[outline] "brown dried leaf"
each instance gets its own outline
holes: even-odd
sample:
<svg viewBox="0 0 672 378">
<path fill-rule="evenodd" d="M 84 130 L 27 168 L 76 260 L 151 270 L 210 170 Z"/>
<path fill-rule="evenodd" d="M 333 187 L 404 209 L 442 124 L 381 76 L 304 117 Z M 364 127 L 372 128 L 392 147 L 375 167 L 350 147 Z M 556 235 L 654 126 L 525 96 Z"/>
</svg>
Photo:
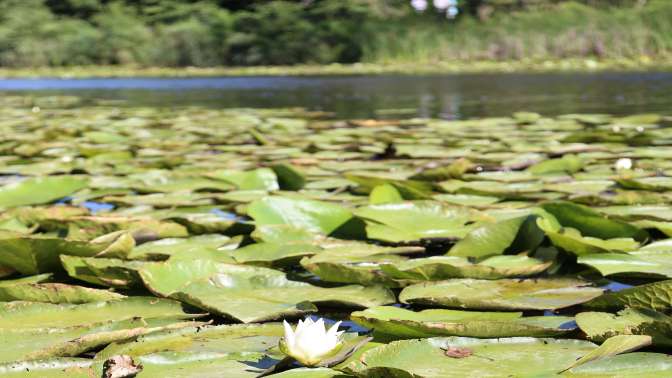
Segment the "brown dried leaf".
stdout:
<svg viewBox="0 0 672 378">
<path fill-rule="evenodd" d="M 125 355 L 117 355 L 105 360 L 103 367 L 103 378 L 122 378 L 135 377 L 143 369 L 142 364 L 135 364 L 131 356 Z"/>
<path fill-rule="evenodd" d="M 444 349 L 445 353 L 444 354 L 449 357 L 454 358 L 459 358 L 459 359 L 468 357 L 472 355 L 473 355 L 473 351 L 471 349 L 467 348 L 455 347 L 450 346 L 446 349 Z"/>
</svg>

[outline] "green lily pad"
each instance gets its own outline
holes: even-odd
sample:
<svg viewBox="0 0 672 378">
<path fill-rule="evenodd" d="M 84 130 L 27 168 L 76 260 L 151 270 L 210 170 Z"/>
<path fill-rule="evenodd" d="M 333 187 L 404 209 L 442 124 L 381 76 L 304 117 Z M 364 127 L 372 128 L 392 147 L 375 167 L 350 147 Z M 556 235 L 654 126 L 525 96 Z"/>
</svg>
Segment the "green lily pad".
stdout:
<svg viewBox="0 0 672 378">
<path fill-rule="evenodd" d="M 572 154 L 567 154 L 560 158 L 545 160 L 534 165 L 528 168 L 527 171 L 536 174 L 563 173 L 572 174 L 582 169 L 584 165 L 583 159 L 577 156 Z"/>
<path fill-rule="evenodd" d="M 614 275 L 625 276 L 649 276 L 667 278 L 672 278 L 672 253 L 668 251 L 664 252 L 652 252 L 644 250 L 639 250 L 627 253 L 607 253 L 593 254 L 580 256 L 577 260 L 578 263 L 588 265 L 596 269 L 604 276 Z"/>
<path fill-rule="evenodd" d="M 641 241 L 647 238 L 646 233 L 642 230 L 627 223 L 620 221 L 608 218 L 594 211 L 588 207 L 564 201 L 546 203 L 542 205 L 543 209 L 554 216 L 562 227 L 567 227 L 577 229 L 585 236 L 602 239 L 625 238 L 632 238 Z"/>
<path fill-rule="evenodd" d="M 0 301 L 25 301 L 55 303 L 64 303 L 79 304 L 83 303 L 105 301 L 126 298 L 123 295 L 106 290 L 94 289 L 81 286 L 72 285 L 57 283 L 25 283 L 27 284 L 4 285 L 0 286 Z"/>
<path fill-rule="evenodd" d="M 7 378 L 91 378 L 91 360 L 83 358 L 55 358 L 35 361 L 11 362 L 0 364 L 0 377 Z"/>
<path fill-rule="evenodd" d="M 62 328 L 83 326 L 103 322 L 127 320 L 138 317 L 147 318 L 178 318 L 185 319 L 192 318 L 198 315 L 185 313 L 180 303 L 175 301 L 150 297 L 129 297 L 122 299 L 104 302 L 97 302 L 82 304 L 56 304 L 32 302 L 14 302 L 0 303 L 0 330 L 36 330 L 50 328 Z"/>
<path fill-rule="evenodd" d="M 162 329 L 172 329 L 188 325 L 203 324 L 192 322 L 182 322 L 176 318 L 137 318 L 127 320 L 103 322 L 64 328 L 43 328 L 31 330 L 21 329 L 4 329 L 0 331 L 0 337 L 7 342 L 0 345 L 0 362 L 20 361 L 30 359 L 72 355 L 96 347 L 104 346 L 111 342 L 134 339 L 139 335 Z"/>
<path fill-rule="evenodd" d="M 297 368 L 289 370 L 283 372 L 271 375 L 276 378 L 346 378 L 347 376 L 340 372 L 329 368 Z"/>
<path fill-rule="evenodd" d="M 641 245 L 637 241 L 631 238 L 621 238 L 603 239 L 582 235 L 579 230 L 569 227 L 563 227 L 552 216 L 548 216 L 537 218 L 537 225 L 549 238 L 554 245 L 567 251 L 579 256 L 602 253 L 606 253 L 610 251 L 628 251 L 636 249 Z"/>
<path fill-rule="evenodd" d="M 235 262 L 240 263 L 263 266 L 285 266 L 294 264 L 299 261 L 302 257 L 311 256 L 323 250 L 314 244 L 300 243 L 283 243 L 267 242 L 265 243 L 257 243 L 248 245 L 231 252 L 231 256 Z"/>
<path fill-rule="evenodd" d="M 38 274 L 38 273 L 59 271 L 61 267 L 59 255 L 83 256 L 88 257 L 94 256 L 115 257 L 124 256 L 132 249 L 135 244 L 133 237 L 126 232 L 118 232 L 102 236 L 89 242 L 78 240 L 71 240 L 55 237 L 36 235 L 0 235 L 0 259 L 4 265 L 8 266 L 23 274 Z"/>
<path fill-rule="evenodd" d="M 99 327 L 91 329 L 79 329 L 80 335 L 75 338 L 65 340 L 64 336 L 72 336 L 73 332 L 63 334 L 58 338 L 53 337 L 47 338 L 43 337 L 37 339 L 44 344 L 42 348 L 33 351 L 18 358 L 30 360 L 41 359 L 53 357 L 74 357 L 108 344 L 114 342 L 129 340 L 133 340 L 140 336 L 168 329 L 173 329 L 185 327 L 195 324 L 194 322 L 177 322 L 173 319 L 151 319 L 139 323 L 122 322 L 106 327 Z M 24 335 L 30 337 L 28 333 L 23 332 L 15 336 L 20 337 Z M 60 331 L 52 331 L 56 334 Z M 39 345 L 33 345 L 34 348 Z"/>
<path fill-rule="evenodd" d="M 608 292 L 589 301 L 584 305 L 592 309 L 613 311 L 622 309 L 628 307 L 641 307 L 661 311 L 669 310 L 672 306 L 672 280 L 666 280 L 653 283 L 637 286 L 614 292 Z"/>
<path fill-rule="evenodd" d="M 324 250 L 311 257 L 303 258 L 300 263 L 302 267 L 319 277 L 324 281 L 346 283 L 357 283 L 365 285 L 380 284 L 390 287 L 398 287 L 400 283 L 385 274 L 382 270 L 383 264 L 403 261 L 408 258 L 401 254 L 416 254 L 425 250 L 420 247 L 386 247 L 369 244 L 353 242 L 338 243 L 334 241 L 334 245 L 329 246 L 322 243 Z"/>
<path fill-rule="evenodd" d="M 392 242 L 410 241 L 428 238 L 463 238 L 471 228 L 467 224 L 471 219 L 471 213 L 466 209 L 459 207 L 452 207 L 429 201 L 420 201 L 368 206 L 355 209 L 355 215 L 366 220 L 366 230 L 368 238 Z"/>
<path fill-rule="evenodd" d="M 368 174 L 363 174 L 347 173 L 343 176 L 350 181 L 355 182 L 362 191 L 367 194 L 374 190 L 377 187 L 383 185 L 391 185 L 399 192 L 404 199 L 413 200 L 430 199 L 433 187 L 432 184 L 423 181 L 396 179 Z"/>
<path fill-rule="evenodd" d="M 586 302 L 602 294 L 602 289 L 592 287 L 589 282 L 566 278 L 547 278 L 543 279 L 527 279 L 523 280 L 505 279 L 496 280 L 456 279 L 443 281 L 422 283 L 409 286 L 403 289 L 399 296 L 400 302 L 407 303 L 429 305 L 437 305 L 445 307 L 457 308 L 491 310 L 552 310 L 568 307 Z"/>
<path fill-rule="evenodd" d="M 513 376 L 524 374 L 530 376 L 548 376 L 556 374 L 584 355 L 596 349 L 595 345 L 586 341 L 576 340 L 525 338 L 480 339 L 457 337 L 445 337 L 396 341 L 365 352 L 359 359 L 341 369 L 346 372 L 350 372 L 362 376 L 409 377 L 463 377 L 467 376 L 490 377 Z"/>
<path fill-rule="evenodd" d="M 144 355 L 170 350 L 186 353 L 224 353 L 247 352 L 264 352 L 273 347 L 277 347 L 279 339 L 285 334 L 281 323 L 266 323 L 264 324 L 244 324 L 209 326 L 197 326 L 174 329 L 143 335 L 132 341 L 121 341 L 112 343 L 96 354 L 95 360 L 103 361 L 115 355 L 128 355 L 135 358 Z"/>
<path fill-rule="evenodd" d="M 599 348 L 593 350 L 576 361 L 563 371 L 569 370 L 576 367 L 583 365 L 590 362 L 595 361 L 623 353 L 631 352 L 650 345 L 651 343 L 651 337 L 644 335 L 619 335 L 608 338 Z"/>
<path fill-rule="evenodd" d="M 327 234 L 331 233 L 351 219 L 352 215 L 350 211 L 338 205 L 330 203 L 311 200 L 281 197 L 267 197 L 260 200 L 255 201 L 250 204 L 247 209 L 248 213 L 255 221 L 256 225 L 280 225 L 284 224 L 299 228 L 302 228 L 315 233 Z"/>
<path fill-rule="evenodd" d="M 233 184 L 240 190 L 262 190 L 273 191 L 279 189 L 278 179 L 275 172 L 269 168 L 259 168 L 259 169 L 248 171 L 222 170 L 208 173 L 208 176 L 220 180 Z"/>
<path fill-rule="evenodd" d="M 61 255 L 61 262 L 64 268 L 70 277 L 86 282 L 101 286 L 125 289 L 143 287 L 142 282 L 137 272 L 146 263 L 142 261 L 129 261 L 117 259 L 99 258 L 92 258 L 73 256 Z"/>
<path fill-rule="evenodd" d="M 168 262 L 149 265 L 140 270 L 140 274 L 146 286 L 153 292 L 161 296 L 177 299 L 211 312 L 244 322 L 251 322 L 276 319 L 285 316 L 299 315 L 317 310 L 312 303 L 329 303 L 352 307 L 367 307 L 394 302 L 393 294 L 381 287 L 366 287 L 355 285 L 333 288 L 323 288 L 300 282 L 288 280 L 282 272 L 265 268 L 217 263 L 210 260 L 169 260 Z"/>
<path fill-rule="evenodd" d="M 214 234 L 207 234 L 186 238 L 167 238 L 142 244 L 142 245 L 134 247 L 127 257 L 128 259 L 149 260 L 166 259 L 170 257 L 188 258 L 211 257 L 223 262 L 233 262 L 226 250 L 219 250 L 220 247 L 226 247 L 232 238 L 226 236 Z"/>
<path fill-rule="evenodd" d="M 433 281 L 457 278 L 495 279 L 510 277 L 525 277 L 534 275 L 544 272 L 552 263 L 521 255 L 505 255 L 501 256 L 493 256 L 476 263 L 472 263 L 466 258 L 454 256 L 435 256 L 427 258 L 420 258 L 396 262 L 383 262 L 380 267 L 383 273 L 393 279 L 415 281 Z"/>
<path fill-rule="evenodd" d="M 567 371 L 562 374 L 563 376 L 574 377 L 630 377 L 653 378 L 668 375 L 672 370 L 672 363 L 668 354 L 656 353 L 635 352 L 617 355 L 590 362 Z"/>
<path fill-rule="evenodd" d="M 306 179 L 305 174 L 301 172 L 298 168 L 290 164 L 281 163 L 272 166 L 271 168 L 275 173 L 277 177 L 278 183 L 281 189 L 286 190 L 291 190 L 296 191 L 302 189 L 306 183 Z"/>
<path fill-rule="evenodd" d="M 377 332 L 400 338 L 420 338 L 442 336 L 459 336 L 485 338 L 496 337 L 516 337 L 520 336 L 547 337 L 563 335 L 576 329 L 574 318 L 562 316 L 543 316 L 523 317 L 521 312 L 486 312 L 432 309 L 417 312 L 390 306 L 379 306 L 351 313 L 351 319 L 362 326 L 373 329 Z"/>
<path fill-rule="evenodd" d="M 540 244 L 543 239 L 543 234 L 536 226 L 534 217 L 529 216 L 508 219 L 490 224 L 486 224 L 472 230 L 461 240 L 452 247 L 449 252 L 451 256 L 474 257 L 482 257 L 492 255 L 498 255 L 504 253 L 518 239 L 522 241 L 520 244 L 524 244 L 520 250 L 531 250 Z"/>
<path fill-rule="evenodd" d="M 44 177 L 30 178 L 8 184 L 0 187 L 0 208 L 5 208 L 48 203 L 63 198 L 87 186 L 88 181 L 86 177 L 74 176 L 48 176 Z"/>
<path fill-rule="evenodd" d="M 672 318 L 662 313 L 657 312 L 653 310 L 642 308 L 628 308 L 615 314 L 600 312 L 584 312 L 577 314 L 576 319 L 577 324 L 590 340 L 600 343 L 615 335 L 647 335 L 652 337 L 652 343 L 657 346 L 668 347 L 672 346 L 672 339 L 671 335 L 672 327 Z"/>
<path fill-rule="evenodd" d="M 369 200 L 370 204 L 375 205 L 379 204 L 392 203 L 403 202 L 403 198 L 399 192 L 393 185 L 389 184 L 385 184 L 374 187 L 369 195 Z"/>
<path fill-rule="evenodd" d="M 205 353 L 198 355 L 175 352 L 160 352 L 155 354 L 140 356 L 136 362 L 142 364 L 144 370 L 138 374 L 137 378 L 168 377 L 186 377 L 193 376 L 191 372 L 196 372 L 199 377 L 217 377 L 225 373 L 227 377 L 236 378 L 256 378 L 265 370 L 254 366 L 259 366 L 266 357 L 263 353 L 250 352 L 228 353 Z"/>
</svg>

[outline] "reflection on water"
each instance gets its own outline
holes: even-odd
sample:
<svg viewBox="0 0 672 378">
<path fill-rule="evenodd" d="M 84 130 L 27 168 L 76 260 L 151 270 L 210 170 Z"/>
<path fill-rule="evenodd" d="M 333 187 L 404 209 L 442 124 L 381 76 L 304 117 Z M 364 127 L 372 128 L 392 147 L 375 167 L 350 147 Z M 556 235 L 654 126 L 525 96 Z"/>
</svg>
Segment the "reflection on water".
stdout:
<svg viewBox="0 0 672 378">
<path fill-rule="evenodd" d="M 633 287 L 633 285 L 624 284 L 619 282 L 614 281 L 610 281 L 609 283 L 601 287 L 604 289 L 609 292 L 617 292 L 623 290 L 628 289 Z"/>
<path fill-rule="evenodd" d="M 90 99 L 120 100 L 129 105 L 171 106 L 198 105 L 221 107 L 291 107 L 298 106 L 334 112 L 340 117 L 359 117 L 413 115 L 454 119 L 507 115 L 520 110 L 534 111 L 549 115 L 572 113 L 597 113 L 628 114 L 646 112 L 672 113 L 672 73 L 643 73 L 539 74 L 484 74 L 425 76 L 261 77 L 195 78 L 161 79 L 156 78 L 106 79 L 16 79 L 0 80 L 0 93 L 34 92 L 39 95 L 67 94 L 83 96 Z"/>
</svg>

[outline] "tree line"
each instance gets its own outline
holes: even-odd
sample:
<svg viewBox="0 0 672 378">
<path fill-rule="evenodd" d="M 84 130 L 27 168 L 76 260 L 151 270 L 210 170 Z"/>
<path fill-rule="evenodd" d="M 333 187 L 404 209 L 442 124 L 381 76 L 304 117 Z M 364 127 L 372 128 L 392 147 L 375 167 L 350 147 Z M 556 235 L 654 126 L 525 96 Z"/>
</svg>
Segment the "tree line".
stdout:
<svg viewBox="0 0 672 378">
<path fill-rule="evenodd" d="M 12 67 L 84 65 L 196 66 L 317 64 L 358 62 L 381 54 L 378 50 L 386 46 L 376 46 L 383 32 L 387 41 L 394 40 L 395 35 L 408 35 L 417 29 L 430 28 L 440 34 L 459 30 L 461 23 L 491 23 L 499 14 L 552 7 L 567 1 L 555 0 L 458 0 L 460 11 L 458 19 L 448 21 L 441 14 L 430 10 L 420 13 L 414 10 L 409 0 L 307 0 L 285 1 L 237 0 L 0 0 L 0 66 Z M 582 0 L 583 6 L 598 7 L 621 6 L 644 6 L 647 0 Z"/>
</svg>

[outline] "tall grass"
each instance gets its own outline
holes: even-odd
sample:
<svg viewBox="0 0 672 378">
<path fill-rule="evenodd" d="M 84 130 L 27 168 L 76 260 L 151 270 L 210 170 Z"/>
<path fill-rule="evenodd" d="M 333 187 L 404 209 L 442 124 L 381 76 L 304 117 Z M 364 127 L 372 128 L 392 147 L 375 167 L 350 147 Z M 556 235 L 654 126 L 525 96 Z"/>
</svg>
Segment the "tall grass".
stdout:
<svg viewBox="0 0 672 378">
<path fill-rule="evenodd" d="M 420 18 L 406 20 L 404 27 L 396 25 L 380 25 L 377 31 L 365 46 L 364 61 L 380 63 L 429 63 L 445 61 L 463 61 L 486 60 L 500 61 L 517 60 L 555 60 L 572 58 L 619 59 L 672 59 L 672 0 L 654 0 L 640 8 L 594 8 L 572 2 L 563 3 L 554 8 L 496 15 L 485 23 L 472 18 L 465 17 L 454 23 L 447 21 L 441 23 L 429 22 Z"/>
</svg>

